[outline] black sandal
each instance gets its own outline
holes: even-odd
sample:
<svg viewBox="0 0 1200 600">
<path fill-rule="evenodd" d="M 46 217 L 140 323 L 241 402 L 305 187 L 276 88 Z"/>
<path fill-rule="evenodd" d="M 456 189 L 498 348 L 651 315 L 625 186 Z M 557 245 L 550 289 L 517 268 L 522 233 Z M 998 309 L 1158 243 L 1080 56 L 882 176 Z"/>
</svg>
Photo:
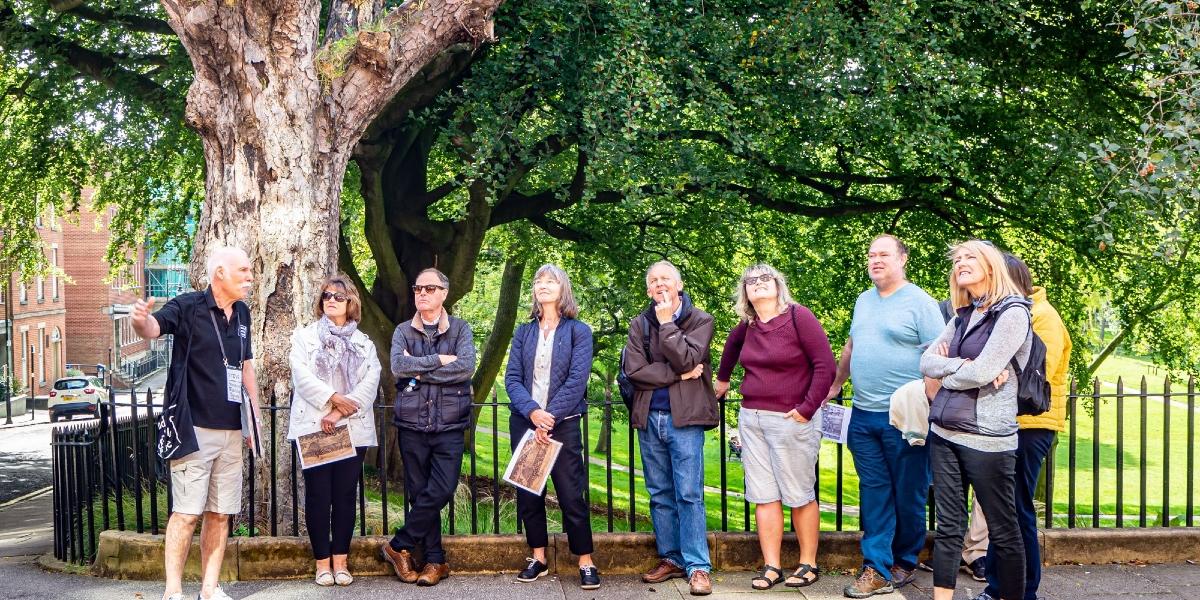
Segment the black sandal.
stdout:
<svg viewBox="0 0 1200 600">
<path fill-rule="evenodd" d="M 771 589 L 775 585 L 783 581 L 784 577 L 782 569 L 768 565 L 765 565 L 760 575 L 751 579 L 751 588 L 759 591 Z M 768 578 L 767 575 L 772 571 L 778 575 L 774 579 Z M 765 583 L 764 586 L 755 585 L 760 582 Z"/>
<path fill-rule="evenodd" d="M 800 564 L 796 571 L 792 575 L 788 577 L 785 586 L 794 588 L 807 587 L 817 582 L 820 578 L 820 569 L 814 566 L 806 564 Z M 805 577 L 810 573 L 815 576 L 811 579 Z M 793 579 L 799 580 L 794 582 Z"/>
</svg>

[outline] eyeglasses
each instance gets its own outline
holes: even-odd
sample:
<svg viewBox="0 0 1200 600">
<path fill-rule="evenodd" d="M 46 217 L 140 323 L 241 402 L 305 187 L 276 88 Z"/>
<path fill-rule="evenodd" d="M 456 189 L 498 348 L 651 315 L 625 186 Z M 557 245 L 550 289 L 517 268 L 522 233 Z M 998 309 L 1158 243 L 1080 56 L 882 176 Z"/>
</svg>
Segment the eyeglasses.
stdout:
<svg viewBox="0 0 1200 600">
<path fill-rule="evenodd" d="M 756 283 L 767 283 L 775 280 L 776 279 L 774 275 L 767 273 L 759 275 L 742 278 L 745 285 L 752 285 Z"/>
<path fill-rule="evenodd" d="M 323 301 L 334 300 L 339 303 L 347 301 L 349 297 L 344 293 L 326 291 L 322 293 L 321 297 Z"/>
<path fill-rule="evenodd" d="M 439 290 L 443 290 L 448 289 L 444 286 L 429 284 L 431 285 L 413 285 L 412 289 L 415 294 L 421 293 L 422 291 L 426 294 L 432 294 Z"/>
</svg>

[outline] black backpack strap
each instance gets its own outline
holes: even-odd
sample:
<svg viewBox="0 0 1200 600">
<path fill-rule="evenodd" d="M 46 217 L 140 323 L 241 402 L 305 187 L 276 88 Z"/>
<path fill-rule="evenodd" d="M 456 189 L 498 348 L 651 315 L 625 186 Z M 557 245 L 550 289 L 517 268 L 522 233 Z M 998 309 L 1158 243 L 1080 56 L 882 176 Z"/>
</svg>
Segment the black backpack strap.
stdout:
<svg viewBox="0 0 1200 600">
<path fill-rule="evenodd" d="M 644 320 L 642 340 L 643 350 L 649 364 L 654 362 L 652 357 L 650 343 L 651 338 L 650 333 L 651 324 L 648 316 L 643 315 L 643 320 Z"/>
<path fill-rule="evenodd" d="M 1011 303 L 1000 308 L 989 316 L 990 322 L 988 325 L 988 331 L 989 337 L 996 323 L 1002 314 L 1011 308 L 1019 304 Z M 1010 365 L 1014 370 L 1014 374 L 1019 377 L 1023 372 L 1016 359 L 1016 355 L 1010 358 Z M 1032 313 L 1029 307 L 1025 307 L 1029 316 L 1029 331 L 1032 332 Z"/>
</svg>

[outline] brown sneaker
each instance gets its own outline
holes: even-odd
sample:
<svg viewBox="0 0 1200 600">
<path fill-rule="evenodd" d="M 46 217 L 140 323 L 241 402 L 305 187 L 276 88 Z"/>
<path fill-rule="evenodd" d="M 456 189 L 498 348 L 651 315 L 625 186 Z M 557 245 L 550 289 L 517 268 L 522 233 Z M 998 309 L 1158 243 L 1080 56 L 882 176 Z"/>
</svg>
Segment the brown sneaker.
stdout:
<svg viewBox="0 0 1200 600">
<path fill-rule="evenodd" d="M 712 591 L 712 587 L 709 572 L 701 570 L 694 571 L 689 579 L 690 595 L 697 596 L 709 595 Z"/>
<path fill-rule="evenodd" d="M 863 571 L 854 583 L 849 585 L 844 588 L 844 596 L 851 598 L 868 598 L 874 595 L 891 593 L 895 591 L 892 582 L 881 576 L 880 573 L 871 567 L 865 567 Z"/>
<path fill-rule="evenodd" d="M 898 589 L 913 582 L 915 579 L 915 575 L 914 571 L 908 570 L 897 565 L 893 565 L 890 570 L 892 577 L 892 581 L 894 589 Z"/>
<path fill-rule="evenodd" d="M 418 574 L 414 568 L 412 556 L 408 550 L 395 551 L 389 544 L 385 542 L 382 547 L 381 552 L 383 559 L 391 565 L 398 579 L 406 583 L 412 583 L 416 582 L 418 578 Z"/>
<path fill-rule="evenodd" d="M 641 577 L 644 583 L 660 583 L 673 578 L 681 578 L 685 577 L 685 572 L 679 567 L 675 565 L 666 559 L 662 559 L 655 567 Z"/>
<path fill-rule="evenodd" d="M 419 586 L 433 586 L 437 584 L 442 580 L 450 576 L 450 571 L 448 563 L 427 563 L 417 579 L 415 583 Z"/>
</svg>

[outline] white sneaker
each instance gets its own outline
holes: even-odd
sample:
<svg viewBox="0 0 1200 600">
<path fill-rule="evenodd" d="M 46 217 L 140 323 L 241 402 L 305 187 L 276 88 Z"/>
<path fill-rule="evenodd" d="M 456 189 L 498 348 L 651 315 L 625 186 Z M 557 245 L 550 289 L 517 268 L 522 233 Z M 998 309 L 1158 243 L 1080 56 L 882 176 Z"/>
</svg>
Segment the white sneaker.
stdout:
<svg viewBox="0 0 1200 600">
<path fill-rule="evenodd" d="M 197 600 L 234 600 L 229 596 L 218 586 L 210 597 L 206 599 L 202 597 L 202 592 L 197 594 Z"/>
<path fill-rule="evenodd" d="M 180 592 L 171 595 L 166 598 L 166 600 L 184 600 L 183 594 L 184 593 Z"/>
</svg>

